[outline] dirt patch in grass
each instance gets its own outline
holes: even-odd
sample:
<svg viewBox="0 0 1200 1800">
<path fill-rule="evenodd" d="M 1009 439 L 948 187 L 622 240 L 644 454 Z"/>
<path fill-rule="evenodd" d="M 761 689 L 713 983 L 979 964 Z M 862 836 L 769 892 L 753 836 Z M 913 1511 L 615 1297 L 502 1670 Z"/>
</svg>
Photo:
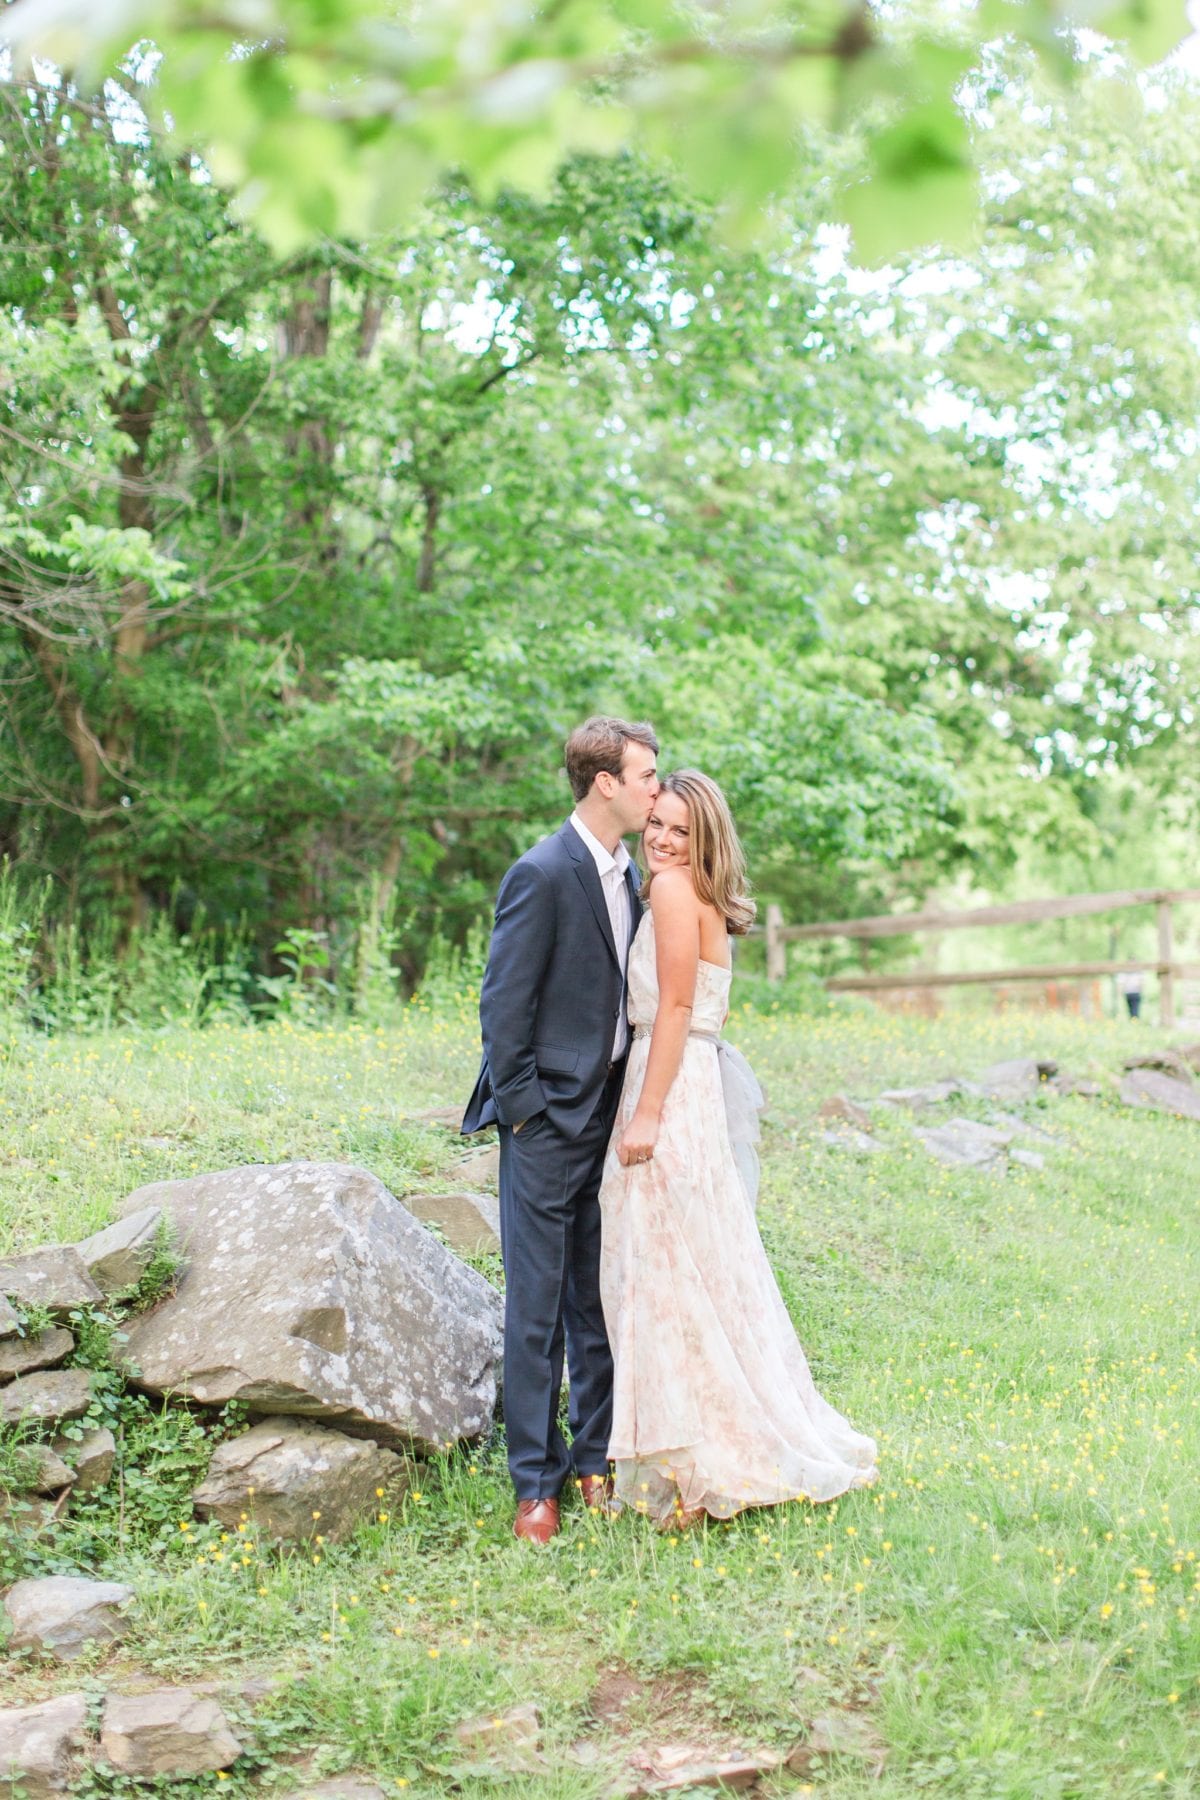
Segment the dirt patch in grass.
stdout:
<svg viewBox="0 0 1200 1800">
<path fill-rule="evenodd" d="M 640 1675 L 626 1665 L 615 1664 L 603 1669 L 589 1699 L 589 1711 L 597 1727 L 589 1742 L 623 1772 L 630 1785 L 676 1775 L 688 1768 L 727 1763 L 762 1752 L 762 1744 L 736 1733 L 729 1723 L 716 1715 L 704 1678 L 684 1672 L 649 1676 Z"/>
<path fill-rule="evenodd" d="M 589 1698 L 589 1711 L 598 1724 L 611 1727 L 624 1725 L 629 1708 L 643 1697 L 646 1685 L 628 1669 L 618 1666 L 603 1670 L 595 1688 Z"/>
<path fill-rule="evenodd" d="M 728 1727 L 711 1714 L 711 1703 L 703 1677 L 683 1672 L 641 1677 L 626 1665 L 616 1664 L 603 1669 L 589 1701 L 589 1710 L 600 1726 L 619 1730 L 628 1742 L 677 1739 L 713 1748 L 728 1736 Z"/>
</svg>

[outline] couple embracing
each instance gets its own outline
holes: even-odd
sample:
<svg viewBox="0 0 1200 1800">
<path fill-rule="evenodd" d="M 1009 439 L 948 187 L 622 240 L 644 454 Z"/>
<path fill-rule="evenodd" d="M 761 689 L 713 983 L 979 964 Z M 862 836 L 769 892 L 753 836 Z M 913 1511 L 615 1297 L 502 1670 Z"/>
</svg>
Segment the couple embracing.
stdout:
<svg viewBox="0 0 1200 1800">
<path fill-rule="evenodd" d="M 658 740 L 648 725 L 597 716 L 574 730 L 564 752 L 576 808 L 562 828 L 519 859 L 502 881 L 481 1001 L 483 1065 L 462 1129 L 499 1125 L 501 1238 L 505 1273 L 504 1402 L 509 1466 L 517 1498 L 514 1535 L 543 1545 L 559 1531 L 559 1494 L 573 1478 L 587 1507 L 607 1513 L 628 1505 L 668 1530 L 802 1497 L 823 1502 L 874 1479 L 875 1446 L 818 1395 L 764 1252 L 754 1216 L 756 1091 L 746 1066 L 718 1037 L 728 1009 L 732 936 L 745 933 L 754 916 L 735 828 L 718 786 L 696 770 L 657 777 Z M 569 1373 L 569 1445 L 558 1423 L 564 1349 Z M 645 889 L 623 840 L 637 833 L 649 875 Z"/>
</svg>

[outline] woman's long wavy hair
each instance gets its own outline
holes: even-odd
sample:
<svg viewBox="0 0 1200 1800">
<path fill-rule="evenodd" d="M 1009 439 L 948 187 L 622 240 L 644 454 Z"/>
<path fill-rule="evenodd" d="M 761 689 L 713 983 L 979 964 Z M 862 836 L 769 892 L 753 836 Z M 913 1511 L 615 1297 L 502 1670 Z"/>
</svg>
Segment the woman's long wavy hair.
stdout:
<svg viewBox="0 0 1200 1800">
<path fill-rule="evenodd" d="M 746 935 L 756 916 L 756 904 L 749 896 L 745 859 L 727 802 L 716 783 L 696 769 L 681 769 L 664 776 L 659 791 L 674 794 L 683 801 L 688 810 L 690 868 L 695 891 L 701 900 L 714 906 L 724 917 L 730 935 Z"/>
</svg>

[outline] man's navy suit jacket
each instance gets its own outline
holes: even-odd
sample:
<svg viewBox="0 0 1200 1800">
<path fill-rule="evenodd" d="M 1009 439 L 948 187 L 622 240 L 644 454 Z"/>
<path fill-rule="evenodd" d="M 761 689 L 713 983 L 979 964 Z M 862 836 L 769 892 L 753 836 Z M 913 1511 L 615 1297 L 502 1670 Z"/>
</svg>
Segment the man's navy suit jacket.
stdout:
<svg viewBox="0 0 1200 1800">
<path fill-rule="evenodd" d="M 617 1021 L 625 1001 L 625 966 L 614 942 L 602 883 L 589 848 L 568 820 L 558 832 L 538 843 L 509 869 L 500 888 L 480 1007 L 483 1047 L 482 1067 L 461 1127 L 466 1134 L 496 1121 L 511 1126 L 545 1111 L 559 1132 L 570 1139 L 582 1131 L 595 1109 L 611 1065 Z M 630 943 L 641 913 L 636 871 L 631 864 L 625 882 L 631 914 Z"/>
</svg>

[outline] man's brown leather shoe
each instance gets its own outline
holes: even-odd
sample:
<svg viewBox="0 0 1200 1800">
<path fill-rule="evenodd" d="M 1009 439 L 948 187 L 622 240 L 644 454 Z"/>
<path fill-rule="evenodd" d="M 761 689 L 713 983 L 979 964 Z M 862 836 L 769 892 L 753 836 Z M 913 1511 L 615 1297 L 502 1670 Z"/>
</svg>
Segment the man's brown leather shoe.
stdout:
<svg viewBox="0 0 1200 1800">
<path fill-rule="evenodd" d="M 545 1546 L 559 1530 L 559 1503 L 556 1497 L 519 1500 L 513 1527 L 513 1536 Z"/>
<path fill-rule="evenodd" d="M 586 1510 L 613 1516 L 618 1515 L 623 1509 L 622 1503 L 615 1497 L 614 1480 L 611 1475 L 590 1474 L 579 1477 L 578 1484 Z"/>
</svg>

